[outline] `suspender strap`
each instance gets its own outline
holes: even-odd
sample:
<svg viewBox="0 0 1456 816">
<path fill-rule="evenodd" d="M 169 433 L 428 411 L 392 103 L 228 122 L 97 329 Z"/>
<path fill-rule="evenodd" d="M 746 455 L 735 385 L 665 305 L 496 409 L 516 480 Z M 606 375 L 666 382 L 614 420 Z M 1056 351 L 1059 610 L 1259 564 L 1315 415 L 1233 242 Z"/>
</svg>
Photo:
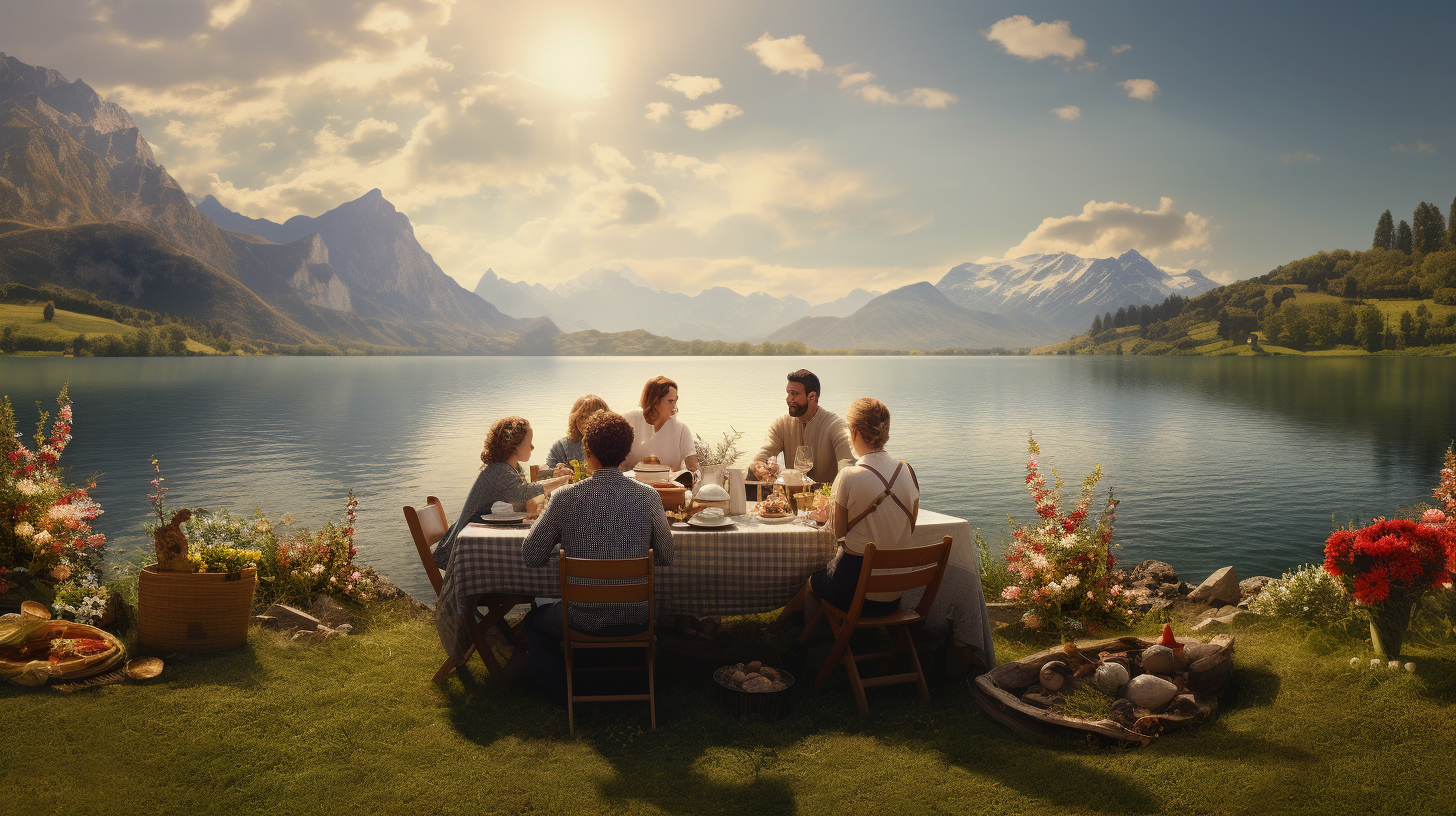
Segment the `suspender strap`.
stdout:
<svg viewBox="0 0 1456 816">
<path fill-rule="evenodd" d="M 909 466 L 902 459 L 888 479 L 872 467 L 866 464 L 860 465 L 878 477 L 885 486 L 884 491 L 872 501 L 866 509 L 849 521 L 845 534 L 851 530 L 862 520 L 875 511 L 886 498 L 892 499 L 905 513 L 910 519 L 912 533 L 915 526 L 915 519 L 914 514 L 892 490 L 892 486 L 902 469 Z M 911 467 L 910 472 L 913 481 L 918 489 L 918 481 Z"/>
</svg>

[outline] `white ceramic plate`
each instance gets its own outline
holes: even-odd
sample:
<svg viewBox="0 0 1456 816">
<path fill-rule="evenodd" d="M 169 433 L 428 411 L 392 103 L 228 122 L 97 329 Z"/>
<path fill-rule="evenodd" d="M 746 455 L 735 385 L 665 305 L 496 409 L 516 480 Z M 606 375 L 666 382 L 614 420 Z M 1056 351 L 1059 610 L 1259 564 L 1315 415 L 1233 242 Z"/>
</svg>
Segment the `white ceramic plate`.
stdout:
<svg viewBox="0 0 1456 816">
<path fill-rule="evenodd" d="M 772 518 L 768 518 L 753 514 L 754 519 L 763 524 L 782 524 L 791 522 L 795 520 L 796 514 L 790 514 L 782 517 Z"/>
<path fill-rule="evenodd" d="M 490 514 L 479 517 L 484 523 L 497 524 L 511 524 L 520 522 L 526 518 L 528 514 L 521 512 L 514 512 L 506 514 Z"/>
<path fill-rule="evenodd" d="M 699 520 L 698 516 L 694 516 L 688 520 L 687 524 L 698 527 L 720 527 L 733 525 L 735 523 L 730 517 L 721 517 L 720 521 L 712 523 Z"/>
</svg>

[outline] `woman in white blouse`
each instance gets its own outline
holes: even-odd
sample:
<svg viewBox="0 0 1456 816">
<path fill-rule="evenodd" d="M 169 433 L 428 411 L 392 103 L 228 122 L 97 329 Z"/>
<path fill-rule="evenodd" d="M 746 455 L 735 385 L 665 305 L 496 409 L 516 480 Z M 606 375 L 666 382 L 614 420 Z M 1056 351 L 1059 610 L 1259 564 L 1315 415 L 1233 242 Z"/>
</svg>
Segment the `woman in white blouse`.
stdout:
<svg viewBox="0 0 1456 816">
<path fill-rule="evenodd" d="M 656 456 L 659 462 L 675 470 L 698 471 L 698 463 L 692 434 L 687 425 L 676 418 L 678 397 L 677 384 L 663 375 L 649 380 L 644 386 L 638 407 L 622 414 L 633 427 L 634 441 L 631 452 L 621 465 L 621 470 L 630 470 L 648 456 Z"/>
</svg>

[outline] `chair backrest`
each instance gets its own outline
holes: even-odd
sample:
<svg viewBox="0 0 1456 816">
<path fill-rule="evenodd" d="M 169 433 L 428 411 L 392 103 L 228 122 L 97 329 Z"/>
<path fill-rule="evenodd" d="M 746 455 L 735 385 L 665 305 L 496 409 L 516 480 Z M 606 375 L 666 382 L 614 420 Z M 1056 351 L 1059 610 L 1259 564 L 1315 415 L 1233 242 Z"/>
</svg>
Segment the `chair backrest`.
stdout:
<svg viewBox="0 0 1456 816">
<path fill-rule="evenodd" d="M 587 559 L 573 558 L 562 554 L 560 558 L 560 588 L 563 605 L 563 619 L 568 617 L 570 603 L 632 603 L 647 602 L 649 632 L 654 622 L 654 586 L 653 553 L 650 548 L 646 557 L 625 559 Z M 600 583 L 600 581 L 614 581 L 614 583 Z"/>
<path fill-rule="evenodd" d="M 915 610 L 917 614 L 924 616 L 932 606 L 948 562 L 952 541 L 951 536 L 945 536 L 941 542 L 920 547 L 880 550 L 871 542 L 866 545 L 859 580 L 851 613 L 856 613 L 862 606 L 865 594 L 873 593 L 899 593 L 925 586 L 925 591 Z"/>
<path fill-rule="evenodd" d="M 437 497 L 429 496 L 424 509 L 417 511 L 414 507 L 405 506 L 403 510 L 417 550 L 437 597 L 441 593 L 442 581 L 440 572 L 434 561 L 431 549 L 449 533 L 450 525 L 441 502 Z"/>
</svg>

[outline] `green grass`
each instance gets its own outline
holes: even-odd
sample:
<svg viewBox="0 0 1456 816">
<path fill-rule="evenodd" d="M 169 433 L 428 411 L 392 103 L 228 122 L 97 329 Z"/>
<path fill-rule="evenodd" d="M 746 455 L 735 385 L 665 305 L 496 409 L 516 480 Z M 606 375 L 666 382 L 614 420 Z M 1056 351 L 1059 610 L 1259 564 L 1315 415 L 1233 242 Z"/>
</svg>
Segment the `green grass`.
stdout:
<svg viewBox="0 0 1456 816">
<path fill-rule="evenodd" d="M 217 655 L 175 656 L 157 681 L 67 694 L 0 688 L 6 726 L 3 780 L 6 799 L 30 813 L 731 813 L 1250 813 L 1451 813 L 1451 756 L 1456 755 L 1456 647 L 1423 652 L 1417 675 L 1349 668 L 1349 657 L 1369 658 L 1364 646 L 1263 623 L 1239 631 L 1234 677 L 1216 721 L 1162 737 L 1145 748 L 1091 747 L 1081 742 L 1030 745 L 998 729 L 980 712 L 964 682 L 937 680 L 927 709 L 908 687 L 870 691 L 870 716 L 859 718 L 841 671 L 820 695 L 803 680 L 795 713 L 780 723 L 736 722 L 719 713 L 707 673 L 713 664 L 774 653 L 783 640 L 763 618 L 734 619 L 713 652 L 667 640 L 659 662 L 659 729 L 649 732 L 644 704 L 580 705 L 576 737 L 568 736 L 565 710 L 528 690 L 504 689 L 473 664 L 436 687 L 428 679 L 443 657 L 430 619 L 381 611 L 354 636 L 316 648 L 297 647 L 256 628 L 245 647 Z M 1046 648 L 1047 643 L 1002 639 L 996 645 L 1003 661 Z"/>
<path fill-rule="evenodd" d="M 77 334 L 96 335 L 128 335 L 134 330 L 130 327 L 109 319 L 57 309 L 53 321 L 44 321 L 43 316 L 44 304 L 14 304 L 0 303 L 0 325 L 10 324 L 15 326 L 18 334 L 52 340 L 72 340 Z"/>
</svg>

